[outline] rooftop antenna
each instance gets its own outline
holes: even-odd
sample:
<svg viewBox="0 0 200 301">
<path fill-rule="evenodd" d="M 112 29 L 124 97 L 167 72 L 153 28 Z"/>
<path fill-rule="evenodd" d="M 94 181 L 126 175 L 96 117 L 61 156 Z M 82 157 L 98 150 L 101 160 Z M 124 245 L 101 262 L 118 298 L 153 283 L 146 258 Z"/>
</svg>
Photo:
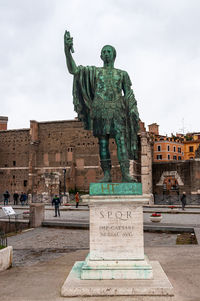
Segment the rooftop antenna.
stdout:
<svg viewBox="0 0 200 301">
<path fill-rule="evenodd" d="M 179 132 L 180 130 L 182 134 L 185 134 L 185 129 L 186 131 L 185 125 L 184 118 L 182 118 L 182 128 L 179 129 Z"/>
</svg>

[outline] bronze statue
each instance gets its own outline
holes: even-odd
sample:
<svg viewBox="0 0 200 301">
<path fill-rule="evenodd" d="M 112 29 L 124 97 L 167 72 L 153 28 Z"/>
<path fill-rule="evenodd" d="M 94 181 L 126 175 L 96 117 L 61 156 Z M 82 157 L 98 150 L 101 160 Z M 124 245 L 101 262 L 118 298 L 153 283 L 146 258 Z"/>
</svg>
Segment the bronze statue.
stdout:
<svg viewBox="0 0 200 301">
<path fill-rule="evenodd" d="M 78 113 L 78 117 L 84 124 L 85 129 L 93 131 L 93 135 L 99 139 L 99 152 L 102 169 L 104 173 L 104 178 L 99 182 L 112 182 L 111 175 L 111 162 L 109 148 L 109 138 L 114 138 L 117 146 L 117 153 L 122 175 L 122 182 L 134 182 L 129 173 L 129 159 L 137 159 L 138 147 L 137 134 L 139 127 L 139 116 L 137 108 L 137 103 L 131 88 L 131 82 L 127 72 L 119 69 L 114 68 L 114 63 L 116 56 L 116 51 L 114 47 L 109 45 L 104 46 L 101 51 L 101 58 L 103 61 L 103 67 L 88 66 L 86 67 L 76 65 L 71 53 L 74 52 L 73 47 L 73 40 L 67 30 L 64 36 L 64 44 L 67 66 L 70 73 L 74 75 L 73 90 L 73 96 L 74 110 Z"/>
</svg>

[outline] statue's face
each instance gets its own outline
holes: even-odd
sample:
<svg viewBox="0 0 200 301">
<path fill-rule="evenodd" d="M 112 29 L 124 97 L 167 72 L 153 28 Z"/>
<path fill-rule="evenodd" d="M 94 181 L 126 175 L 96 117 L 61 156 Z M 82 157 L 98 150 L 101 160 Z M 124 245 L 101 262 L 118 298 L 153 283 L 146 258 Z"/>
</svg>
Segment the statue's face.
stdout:
<svg viewBox="0 0 200 301">
<path fill-rule="evenodd" d="M 114 62 L 116 54 L 114 52 L 114 48 L 108 45 L 106 46 L 104 46 L 101 51 L 101 59 L 102 59 L 104 63 Z"/>
</svg>

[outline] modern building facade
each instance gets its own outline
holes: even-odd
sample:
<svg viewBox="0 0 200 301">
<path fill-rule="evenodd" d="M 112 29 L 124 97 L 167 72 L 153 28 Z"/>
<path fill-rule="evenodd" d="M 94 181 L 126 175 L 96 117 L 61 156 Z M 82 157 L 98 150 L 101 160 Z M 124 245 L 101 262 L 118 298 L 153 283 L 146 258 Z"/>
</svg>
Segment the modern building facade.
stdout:
<svg viewBox="0 0 200 301">
<path fill-rule="evenodd" d="M 163 162 L 175 161 L 179 160 L 178 161 L 184 160 L 184 144 L 179 139 L 175 138 L 161 137 L 157 137 L 154 142 L 153 154 L 153 161 L 156 162 L 162 161 Z"/>
<path fill-rule="evenodd" d="M 159 127 L 156 123 L 152 123 L 154 124 L 149 125 L 149 135 L 151 136 L 153 143 L 153 162 L 162 162 L 179 161 L 184 160 L 184 149 L 183 138 L 174 136 L 170 137 L 159 135 Z"/>
<path fill-rule="evenodd" d="M 198 148 L 200 144 L 200 133 L 188 133 L 188 134 L 184 136 L 184 159 L 187 160 L 194 159 L 195 157 L 195 153 Z"/>
</svg>

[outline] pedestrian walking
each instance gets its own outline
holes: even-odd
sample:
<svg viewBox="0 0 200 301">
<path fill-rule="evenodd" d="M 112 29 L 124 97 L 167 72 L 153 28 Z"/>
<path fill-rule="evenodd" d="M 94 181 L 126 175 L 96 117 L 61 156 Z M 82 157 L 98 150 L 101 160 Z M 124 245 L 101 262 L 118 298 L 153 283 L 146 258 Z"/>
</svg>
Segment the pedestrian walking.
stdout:
<svg viewBox="0 0 200 301">
<path fill-rule="evenodd" d="M 19 194 L 16 192 L 13 194 L 14 205 L 18 205 Z"/>
<path fill-rule="evenodd" d="M 183 195 L 181 196 L 182 210 L 185 210 L 186 202 L 186 192 L 183 192 Z"/>
<path fill-rule="evenodd" d="M 55 216 L 53 217 L 57 217 L 58 214 L 60 218 L 60 209 L 59 208 L 61 203 L 60 199 L 56 194 L 52 200 L 52 206 L 54 206 L 55 210 Z"/>
<path fill-rule="evenodd" d="M 3 196 L 4 196 L 4 207 L 6 204 L 7 206 L 9 201 L 10 195 L 8 191 L 6 191 Z"/>
<path fill-rule="evenodd" d="M 75 196 L 76 206 L 77 209 L 79 205 L 80 196 L 79 198 L 79 193 L 77 192 Z"/>
<path fill-rule="evenodd" d="M 25 202 L 25 195 L 22 191 L 21 193 L 20 200 L 22 206 L 24 206 Z"/>
</svg>

